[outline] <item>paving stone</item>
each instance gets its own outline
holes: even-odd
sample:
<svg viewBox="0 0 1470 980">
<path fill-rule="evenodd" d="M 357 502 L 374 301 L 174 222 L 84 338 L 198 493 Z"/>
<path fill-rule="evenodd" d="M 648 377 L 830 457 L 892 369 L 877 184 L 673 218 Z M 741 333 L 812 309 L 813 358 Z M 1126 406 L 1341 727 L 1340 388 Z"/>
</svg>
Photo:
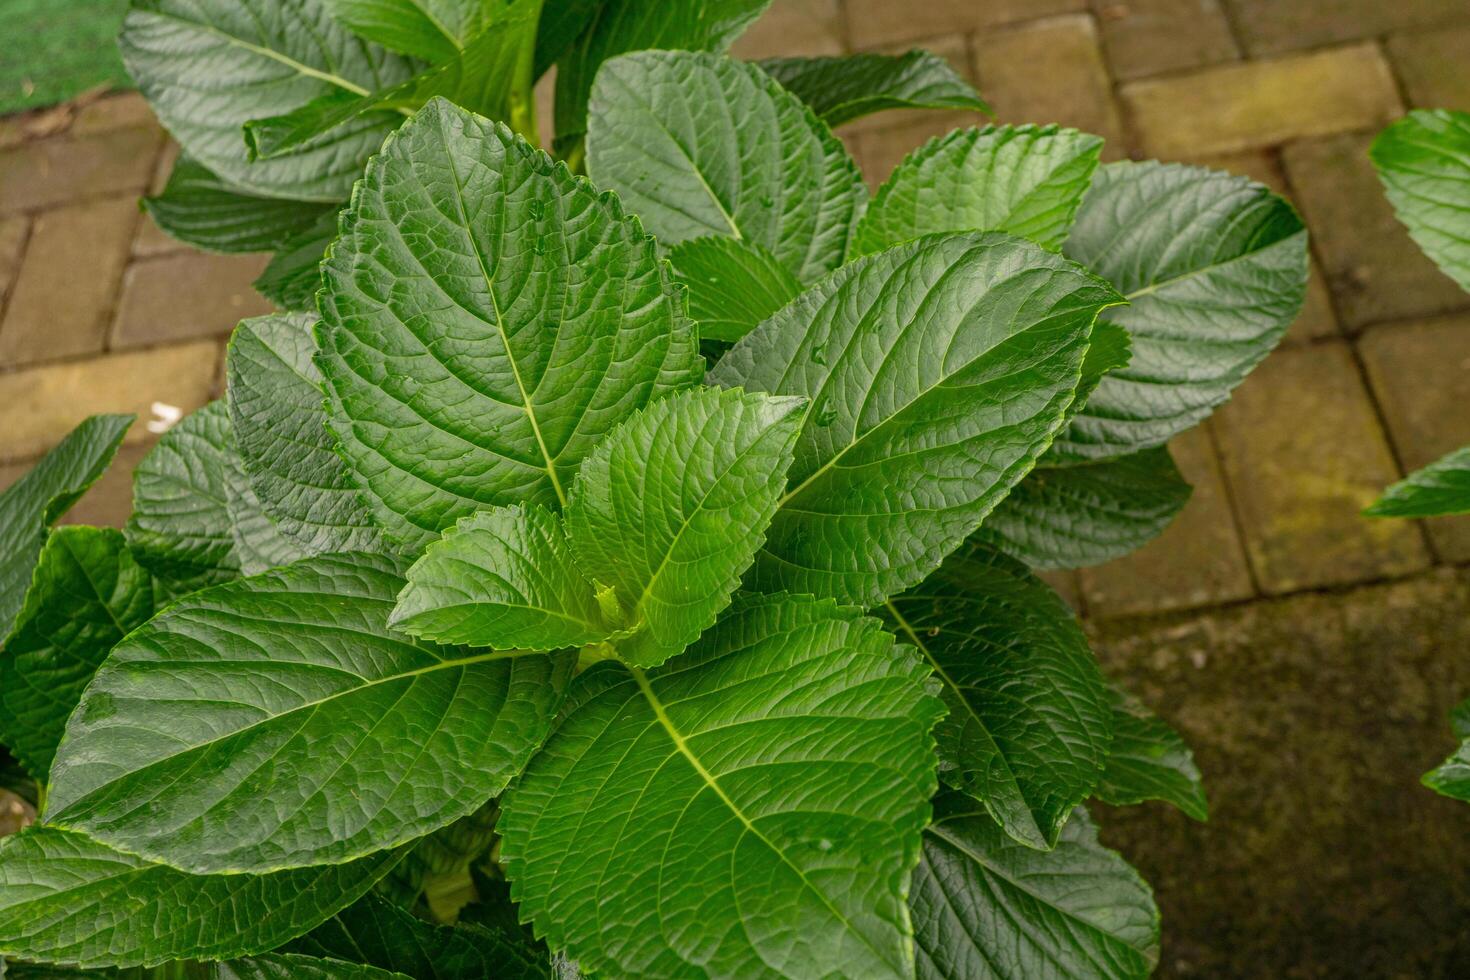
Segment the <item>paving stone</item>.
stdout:
<svg viewBox="0 0 1470 980">
<path fill-rule="evenodd" d="M 0 325 L 0 366 L 24 365 L 52 359 L 101 352 L 138 214 L 133 198 L 106 199 L 45 212 L 35 217 L 14 289 Z"/>
<path fill-rule="evenodd" d="M 1456 448 L 1470 444 L 1470 330 L 1470 314 L 1435 319 L 1386 324 L 1368 330 L 1358 344 L 1372 386 L 1403 466 L 1409 470 L 1420 468 Z M 1451 517 L 1426 522 L 1431 544 L 1442 559 L 1454 562 L 1470 562 L 1470 520 Z"/>
<path fill-rule="evenodd" d="M 1046 582 L 1080 617 L 1084 612 L 1079 576 L 1075 570 L 1054 570 L 1037 573 L 1037 577 Z"/>
<path fill-rule="evenodd" d="M 1248 53 L 1252 55 L 1273 54 L 1442 24 L 1466 16 L 1465 0 L 1224 0 Z"/>
<path fill-rule="evenodd" d="M 1470 298 L 1424 256 L 1394 215 L 1367 155 L 1372 134 L 1353 134 L 1287 145 L 1281 153 L 1297 204 L 1306 218 L 1341 324 L 1350 332 L 1377 321 L 1434 315 L 1470 306 Z"/>
<path fill-rule="evenodd" d="M 1105 617 L 1160 612 L 1236 601 L 1252 597 L 1254 589 L 1222 473 L 1208 430 L 1199 426 L 1170 441 L 1170 450 L 1183 475 L 1194 487 L 1190 500 L 1177 519 L 1160 537 L 1134 553 L 1104 565 L 1080 570 L 1081 587 L 1089 615 Z"/>
<path fill-rule="evenodd" d="M 0 406 L 4 406 L 6 424 L 0 427 L 0 459 L 28 459 L 42 455 L 88 415 L 103 412 L 134 412 L 141 418 L 126 437 L 129 444 L 142 444 L 152 437 L 145 423 L 153 417 L 154 402 L 189 412 L 205 403 L 216 390 L 221 348 L 216 341 L 201 341 L 141 351 L 113 354 L 89 360 L 48 365 L 0 374 Z"/>
<path fill-rule="evenodd" d="M 1470 112 L 1470 71 L 1466 68 L 1470 57 L 1470 26 L 1391 36 L 1386 44 L 1389 57 L 1402 83 L 1411 106 L 1425 108 L 1447 108 Z"/>
<path fill-rule="evenodd" d="M 8 218 L 0 219 L 0 310 L 4 309 L 4 302 L 19 270 L 30 223 L 25 216 L 15 216 Z"/>
<path fill-rule="evenodd" d="M 243 318 L 271 312 L 273 308 L 251 285 L 269 260 L 267 255 L 219 255 L 189 251 L 134 263 L 127 271 L 112 337 L 112 347 L 123 348 L 228 333 Z"/>
<path fill-rule="evenodd" d="M 1428 566 L 1430 557 L 1419 529 L 1410 522 L 1375 521 L 1359 515 L 1399 473 L 1350 350 L 1344 341 L 1278 351 L 1266 359 L 1216 414 L 1213 424 L 1257 583 L 1269 594 L 1352 583 L 1408 573 Z"/>
<path fill-rule="evenodd" d="M 1113 75 L 1117 80 L 1126 80 L 1238 60 L 1240 52 L 1218 0 L 1092 0 L 1093 8 L 1099 17 L 1104 46 Z"/>
<path fill-rule="evenodd" d="M 152 217 L 145 212 L 140 215 L 132 245 L 132 254 L 137 257 L 144 258 L 159 256 L 188 250 L 192 247 L 160 230 Z"/>
<path fill-rule="evenodd" d="M 133 127 L 78 137 L 33 140 L 0 152 L 0 214 L 51 207 L 85 197 L 140 192 L 149 184 L 162 134 L 158 129 Z"/>
<path fill-rule="evenodd" d="M 1192 73 L 1133 82 L 1121 86 L 1120 93 L 1133 121 L 1143 155 L 1168 159 L 1234 152 L 1277 144 L 1293 139 L 1378 127 L 1401 114 L 1402 106 L 1387 62 L 1375 44 L 1355 44 L 1306 54 L 1211 68 Z"/>
<path fill-rule="evenodd" d="M 860 129 L 855 131 L 847 128 L 840 134 L 848 144 L 871 190 L 875 191 L 910 152 L 934 137 L 944 135 L 954 129 L 976 125 L 975 116 L 963 113 L 928 113 L 917 119 L 903 124 L 876 129 Z"/>
<path fill-rule="evenodd" d="M 928 0 L 918 3 L 909 3 L 898 0 L 846 0 L 848 23 L 853 45 L 859 49 L 876 48 L 894 43 L 949 33 L 965 33 L 1030 19 L 1085 10 L 1089 0 Z"/>
<path fill-rule="evenodd" d="M 133 91 L 110 95 L 89 103 L 78 110 L 70 130 L 73 136 L 90 134 L 134 127 L 159 129 L 159 125 L 151 109 L 141 93 Z"/>
<path fill-rule="evenodd" d="M 839 0 L 776 0 L 768 9 L 732 47 L 732 55 L 744 59 L 755 59 L 779 56 L 821 56 L 842 54 L 844 47 Z"/>
</svg>

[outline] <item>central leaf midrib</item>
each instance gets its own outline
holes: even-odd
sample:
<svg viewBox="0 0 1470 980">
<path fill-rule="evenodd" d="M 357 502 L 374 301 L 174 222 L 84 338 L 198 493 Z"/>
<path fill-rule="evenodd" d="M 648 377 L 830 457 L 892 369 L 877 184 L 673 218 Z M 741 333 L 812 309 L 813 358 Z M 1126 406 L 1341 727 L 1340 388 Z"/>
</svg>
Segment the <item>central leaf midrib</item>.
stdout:
<svg viewBox="0 0 1470 980">
<path fill-rule="evenodd" d="M 319 70 L 296 60 L 285 54 L 230 34 L 212 25 L 204 24 L 169 13 L 155 10 L 147 13 L 158 18 L 176 22 L 217 37 L 230 45 L 242 48 L 286 66 L 300 74 L 335 86 L 358 96 L 366 96 L 370 94 L 368 90 L 336 74 Z"/>
</svg>

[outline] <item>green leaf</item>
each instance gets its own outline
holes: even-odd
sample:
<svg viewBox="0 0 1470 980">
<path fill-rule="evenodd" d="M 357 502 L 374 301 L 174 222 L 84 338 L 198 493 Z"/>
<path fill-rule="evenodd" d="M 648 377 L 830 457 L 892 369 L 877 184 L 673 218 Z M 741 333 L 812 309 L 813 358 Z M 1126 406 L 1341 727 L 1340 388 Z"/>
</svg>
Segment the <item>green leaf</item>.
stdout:
<svg viewBox="0 0 1470 980">
<path fill-rule="evenodd" d="M 767 249 L 754 243 L 716 235 L 686 240 L 673 247 L 668 256 L 674 280 L 687 287 L 690 314 L 697 323 L 701 340 L 737 341 L 797 296 L 803 288 Z"/>
<path fill-rule="evenodd" d="M 1204 821 L 1208 819 L 1208 806 L 1200 773 L 1190 749 L 1178 732 L 1147 709 L 1139 700 L 1115 686 L 1108 688 L 1112 706 L 1114 735 L 1106 767 L 1096 793 L 1097 798 L 1113 805 L 1132 805 L 1148 800 L 1159 800 L 1170 803 L 1195 820 Z"/>
<path fill-rule="evenodd" d="M 311 554 L 280 530 L 265 511 L 250 482 L 237 452 L 230 454 L 231 473 L 226 487 L 228 512 L 235 554 L 242 574 L 251 575 L 294 562 Z"/>
<path fill-rule="evenodd" d="M 1445 761 L 1422 777 L 1423 784 L 1441 794 L 1456 799 L 1470 801 L 1470 698 L 1458 704 L 1451 714 L 1451 726 L 1455 735 L 1462 740 L 1460 745 Z"/>
<path fill-rule="evenodd" d="M 1081 809 L 1068 823 L 1055 850 L 1044 853 L 1009 840 L 977 804 L 958 794 L 948 794 L 935 801 L 935 822 L 925 831 L 922 861 L 914 875 L 911 891 L 919 980 L 948 980 L 959 977 L 1035 980 L 1142 978 L 1150 973 L 1159 955 L 1159 914 L 1147 884 L 1117 853 L 1101 846 L 1087 813 Z"/>
<path fill-rule="evenodd" d="M 637 219 L 625 215 L 617 202 L 505 129 L 436 99 L 393 136 L 372 163 L 344 219 L 343 235 L 325 263 L 319 362 L 331 397 L 332 425 L 373 514 L 390 536 L 412 550 L 420 549 L 459 518 L 483 507 L 523 502 L 559 504 L 578 464 L 610 428 L 653 399 L 697 381 L 701 367 L 692 323 Z"/>
<path fill-rule="evenodd" d="M 333 91 L 361 95 L 407 79 L 416 72 L 415 63 L 353 36 L 329 17 L 323 0 L 243 0 L 225 4 L 180 0 L 132 0 L 118 40 L 124 63 L 159 118 L 188 155 L 234 188 L 259 194 L 336 205 L 346 199 L 365 162 L 402 118 L 396 113 L 374 113 L 286 156 L 266 161 L 250 161 L 240 128 L 249 120 L 279 115 Z"/>
<path fill-rule="evenodd" d="M 228 508 L 229 484 L 234 476 L 234 455 L 228 411 L 223 401 L 215 401 L 191 414 L 165 434 L 134 471 L 133 513 L 123 530 L 126 540 L 139 564 L 155 576 L 170 594 L 179 595 L 235 578 L 241 569 Z"/>
<path fill-rule="evenodd" d="M 412 642 L 388 630 L 386 620 L 403 581 L 390 560 L 365 554 L 315 557 L 259 576 L 234 582 L 179 600 L 113 650 L 73 717 L 53 768 L 48 820 L 119 848 L 193 873 L 258 872 L 346 861 L 412 840 L 477 809 L 519 772 L 551 727 L 573 658 L 475 653 Z"/>
<path fill-rule="evenodd" d="M 253 284 L 254 288 L 283 310 L 316 312 L 316 292 L 322 287 L 320 266 L 328 245 L 337 238 L 338 217 L 335 210 L 330 210 L 308 227 L 280 243 L 274 256 Z"/>
<path fill-rule="evenodd" d="M 1079 267 L 1028 242 L 993 233 L 922 238 L 849 265 L 805 293 L 738 343 L 711 371 L 711 383 L 811 398 L 784 498 L 747 582 L 750 588 L 810 593 L 870 607 L 924 579 L 970 533 L 1030 468 L 1060 426 L 1078 381 L 1093 320 L 1118 297 L 1108 286 Z"/>
<path fill-rule="evenodd" d="M 334 228 L 337 205 L 309 203 L 259 195 L 235 188 L 189 157 L 183 155 L 175 163 L 161 194 L 143 198 L 142 204 L 159 228 L 174 238 L 199 248 L 224 253 L 244 253 L 269 251 L 314 224 L 325 215 L 332 215 Z"/>
<path fill-rule="evenodd" d="M 603 617 L 593 584 L 576 565 L 559 516 L 534 503 L 489 509 L 467 516 L 431 545 L 408 572 L 406 585 L 388 622 L 399 630 L 431 640 L 503 650 L 525 649 L 546 650 L 576 647 L 605 639 L 619 628 Z"/>
<path fill-rule="evenodd" d="M 990 108 L 946 60 L 923 50 L 912 50 L 900 55 L 862 54 L 833 57 L 795 57 L 766 59 L 757 63 L 783 87 L 807 104 L 827 125 L 833 128 L 860 117 L 888 109 L 911 108 L 970 110 L 989 114 Z"/>
<path fill-rule="evenodd" d="M 858 226 L 854 250 L 865 255 L 925 234 L 968 230 L 1009 232 L 1056 251 L 1062 246 L 1096 169 L 1103 139 L 1063 127 L 1027 125 L 958 130 L 933 139 L 909 154 L 884 183 Z"/>
<path fill-rule="evenodd" d="M 471 879 L 473 865 L 488 854 L 495 842 L 494 827 L 499 811 L 494 800 L 475 811 L 421 838 L 410 846 L 404 858 L 378 885 L 375 891 L 389 901 L 404 908 L 434 912 L 431 903 L 436 892 L 461 887 Z"/>
<path fill-rule="evenodd" d="M 0 840 L 0 954 L 86 967 L 152 965 L 175 959 L 216 959 L 266 951 L 313 928 L 362 895 L 400 859 L 400 852 L 383 851 L 352 863 L 279 872 L 269 875 L 191 875 L 120 852 L 79 834 L 40 825 Z"/>
<path fill-rule="evenodd" d="M 315 318 L 302 315 L 275 315 L 242 321 L 233 334 L 226 357 L 230 417 L 241 462 L 261 506 L 280 531 L 309 554 L 382 550 L 381 535 L 351 482 L 345 462 L 336 454 L 324 404 L 321 375 L 313 359 L 316 349 L 311 333 Z"/>
<path fill-rule="evenodd" d="M 217 965 L 214 980 L 417 980 L 399 973 L 361 964 L 352 964 L 332 959 L 317 959 L 295 954 L 271 953 L 255 957 L 225 962 Z"/>
<path fill-rule="evenodd" d="M 1410 113 L 1381 132 L 1373 143 L 1369 153 L 1399 220 L 1406 225 L 1412 238 L 1439 268 L 1465 290 L 1470 291 L 1470 187 L 1470 113 L 1443 109 L 1421 109 Z"/>
<path fill-rule="evenodd" d="M 1012 838 L 1033 848 L 1052 848 L 1072 810 L 1092 793 L 1104 768 L 1111 731 L 1111 714 L 1101 673 L 1074 615 L 1054 592 L 1020 565 L 1001 555 L 979 549 L 950 558 L 929 580 L 887 603 L 886 612 L 900 641 L 912 644 L 933 667 L 949 714 L 936 728 L 941 780 L 977 799 Z"/>
<path fill-rule="evenodd" d="M 1118 458 L 1076 466 L 1039 467 L 1031 472 L 987 518 L 978 536 L 1034 569 L 1047 570 L 1096 566 L 1134 551 L 1163 532 L 1188 502 L 1193 490 L 1180 473 L 1166 447 L 1161 447 Z"/>
<path fill-rule="evenodd" d="M 505 1 L 477 0 L 323 0 L 329 15 L 353 33 L 390 49 L 435 63 L 441 63 L 454 57 L 469 41 L 492 23 L 498 8 L 506 5 Z"/>
<path fill-rule="evenodd" d="M 21 609 L 35 567 L 45 543 L 49 526 L 67 511 L 106 470 L 135 417 L 131 415 L 93 415 L 82 422 L 33 467 L 0 493 L 0 638 L 8 635 Z"/>
<path fill-rule="evenodd" d="M 1175 164 L 1120 162 L 1099 167 L 1063 252 L 1111 282 L 1130 302 L 1106 317 L 1129 331 L 1134 351 L 1130 365 L 1108 374 L 1053 451 L 1074 461 L 1114 457 L 1157 446 L 1207 417 L 1275 346 L 1303 305 L 1308 267 L 1306 230 L 1292 206 L 1260 184 L 1221 172 Z"/>
<path fill-rule="evenodd" d="M 635 633 L 616 642 L 620 658 L 637 667 L 654 667 L 694 642 L 726 606 L 762 542 L 790 465 L 804 400 L 702 388 L 658 401 L 613 432 L 585 461 L 573 488 L 566 518 L 571 547 L 582 568 L 600 584 L 611 586 Z"/>
<path fill-rule="evenodd" d="M 1367 517 L 1431 517 L 1470 513 L 1470 445 L 1454 451 L 1418 470 L 1388 488 L 1381 498 L 1363 512 Z"/>
<path fill-rule="evenodd" d="M 731 237 L 765 247 L 801 282 L 810 283 L 843 264 L 867 195 L 861 177 L 846 149 L 804 104 L 755 66 L 715 55 L 684 52 L 650 51 L 620 57 L 604 65 L 593 90 L 587 146 L 588 173 L 601 184 L 615 190 L 665 247 L 710 234 Z"/>
<path fill-rule="evenodd" d="M 91 678 L 114 645 L 128 632 L 150 619 L 155 609 L 152 578 L 134 562 L 120 531 L 82 526 L 66 526 L 53 531 L 42 550 L 22 608 L 0 655 L 0 738 L 38 781 L 45 781 L 67 721 Z"/>
<path fill-rule="evenodd" d="M 533 76 L 539 78 L 568 51 L 606 4 L 606 0 L 546 0 L 543 6 L 537 33 Z"/>
<path fill-rule="evenodd" d="M 537 932 L 591 973 L 624 976 L 907 976 L 913 973 L 905 887 L 935 786 L 931 729 L 942 708 L 923 691 L 927 671 L 871 619 L 811 598 L 747 596 L 681 658 L 647 673 L 606 662 L 580 674 L 558 730 L 502 804 L 502 857 L 516 898 Z"/>
</svg>

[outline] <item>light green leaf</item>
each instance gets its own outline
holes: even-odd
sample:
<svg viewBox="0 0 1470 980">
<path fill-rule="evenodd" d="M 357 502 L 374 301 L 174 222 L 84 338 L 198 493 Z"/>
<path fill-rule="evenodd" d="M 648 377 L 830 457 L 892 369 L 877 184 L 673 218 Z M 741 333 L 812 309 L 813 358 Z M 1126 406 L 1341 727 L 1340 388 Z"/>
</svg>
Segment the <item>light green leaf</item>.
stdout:
<svg viewBox="0 0 1470 980">
<path fill-rule="evenodd" d="M 706 236 L 681 242 L 669 251 L 668 257 L 675 281 L 685 285 L 688 291 L 689 313 L 697 323 L 701 340 L 735 342 L 798 295 L 802 286 L 766 248 L 757 244 L 723 236 Z"/>
<path fill-rule="evenodd" d="M 386 620 L 403 581 L 390 560 L 365 554 L 315 557 L 259 576 L 234 582 L 179 600 L 113 650 L 72 718 L 54 767 L 47 820 L 132 853 L 195 873 L 260 872 L 347 861 L 415 839 L 472 811 L 505 787 L 543 740 L 560 703 L 573 658 L 469 652 L 417 643 L 387 629 Z"/>
<path fill-rule="evenodd" d="M 1450 716 L 1454 734 L 1462 740 L 1458 748 L 1438 766 L 1422 777 L 1423 784 L 1441 794 L 1456 799 L 1470 801 L 1470 699 L 1458 704 Z"/>
<path fill-rule="evenodd" d="M 253 284 L 254 288 L 283 310 L 308 311 L 314 315 L 316 310 L 315 296 L 321 285 L 320 265 L 327 247 L 337 236 L 338 220 L 336 210 L 329 210 L 311 225 L 280 243 L 274 256 Z"/>
<path fill-rule="evenodd" d="M 1128 366 L 1109 373 L 1057 443 L 1053 454 L 1076 461 L 1114 457 L 1157 446 L 1204 419 L 1275 346 L 1303 304 L 1308 267 L 1306 230 L 1292 206 L 1260 184 L 1217 171 L 1175 164 L 1124 162 L 1099 167 L 1063 252 L 1111 282 L 1130 302 L 1106 317 L 1129 331 L 1134 354 Z"/>
<path fill-rule="evenodd" d="M 202 249 L 226 253 L 244 253 L 269 251 L 313 224 L 323 216 L 336 213 L 337 205 L 301 202 L 265 196 L 240 190 L 230 185 L 187 156 L 182 156 L 175 163 L 163 192 L 142 199 L 143 207 L 162 231 L 179 240 Z"/>
<path fill-rule="evenodd" d="M 911 888 L 919 980 L 948 980 L 958 977 L 1004 980 L 1118 980 L 1148 977 L 1159 956 L 1159 914 L 1147 884 L 1117 853 L 1101 846 L 1087 813 L 1081 810 L 1069 821 L 1055 850 L 1044 853 L 1009 840 L 977 804 L 959 794 L 948 794 L 935 801 L 935 821 L 925 832 L 922 858 Z"/>
<path fill-rule="evenodd" d="M 608 623 L 599 606 L 594 585 L 576 565 L 560 518 L 546 508 L 533 504 L 487 509 L 464 518 L 429 547 L 410 570 L 389 622 L 396 629 L 434 641 L 505 650 L 522 649 L 547 650 L 575 647 L 606 639 L 620 624 Z"/>
<path fill-rule="evenodd" d="M 1109 690 L 1112 707 L 1114 737 L 1105 769 L 1096 793 L 1097 798 L 1113 805 L 1130 805 L 1149 800 L 1161 800 L 1173 805 L 1195 820 L 1204 821 L 1208 819 L 1208 805 L 1200 773 L 1190 749 L 1178 732 L 1151 712 L 1136 698 L 1112 685 Z"/>
<path fill-rule="evenodd" d="M 904 897 L 935 786 L 931 728 L 942 709 L 923 689 L 927 671 L 872 620 L 809 597 L 743 597 L 697 645 L 677 660 L 647 673 L 606 662 L 580 675 L 557 732 L 502 804 L 502 857 L 523 914 L 548 941 L 591 973 L 624 976 L 912 976 L 912 949 Z"/>
<path fill-rule="evenodd" d="M 683 650 L 717 619 L 759 549 L 790 466 L 804 400 L 700 388 L 658 401 L 615 430 L 585 461 L 573 488 L 566 518 L 571 547 L 583 569 L 600 584 L 610 586 L 634 633 L 616 641 L 619 657 L 638 667 L 653 667 Z"/>
<path fill-rule="evenodd" d="M 344 233 L 325 263 L 319 362 L 330 393 L 332 422 L 342 450 L 379 523 L 403 545 L 417 551 L 459 518 L 483 507 L 520 502 L 561 503 L 577 466 L 608 430 L 651 400 L 697 381 L 701 369 L 694 328 L 638 220 L 624 214 L 619 204 L 501 127 L 436 99 L 391 138 L 371 165 L 344 220 Z"/>
<path fill-rule="evenodd" d="M 336 454 L 325 411 L 321 375 L 313 359 L 316 348 L 311 331 L 316 318 L 302 315 L 276 315 L 245 320 L 235 329 L 226 357 L 231 422 L 240 459 L 261 507 L 281 532 L 309 554 L 382 550 L 381 535 L 350 480 L 345 462 Z"/>
<path fill-rule="evenodd" d="M 372 113 L 293 153 L 273 160 L 251 162 L 240 129 L 249 120 L 282 114 L 333 91 L 360 95 L 402 82 L 416 72 L 415 63 L 352 35 L 329 17 L 323 0 L 239 0 L 229 3 L 203 3 L 198 0 L 132 0 L 118 40 L 124 63 L 160 119 L 190 157 L 233 187 L 269 196 L 336 205 L 346 199 L 363 164 L 402 117 L 396 113 Z"/>
<path fill-rule="evenodd" d="M 237 452 L 232 452 L 229 458 L 231 473 L 226 485 L 227 507 L 235 553 L 243 574 L 252 575 L 302 559 L 311 554 L 279 529 L 265 511 L 250 482 Z"/>
<path fill-rule="evenodd" d="M 711 383 L 811 398 L 784 498 L 747 582 L 751 588 L 811 593 L 869 607 L 921 581 L 974 529 L 1031 467 L 1059 427 L 1076 388 L 1093 320 L 1118 297 L 1107 285 L 1073 264 L 1028 242 L 995 233 L 922 238 L 853 263 L 805 293 L 738 343 L 711 371 Z"/>
<path fill-rule="evenodd" d="M 505 0 L 323 0 L 329 15 L 353 33 L 390 49 L 435 63 L 448 61 L 493 20 L 498 8 L 506 5 Z"/>
<path fill-rule="evenodd" d="M 1103 139 L 1065 127 L 1027 125 L 958 130 L 934 139 L 910 153 L 883 184 L 859 225 L 854 249 L 864 255 L 925 234 L 964 230 L 1002 231 L 1035 241 L 1052 251 L 1061 248 L 1097 167 Z"/>
<path fill-rule="evenodd" d="M 1418 470 L 1388 488 L 1381 498 L 1364 511 L 1365 516 L 1419 518 L 1470 513 L 1470 445 L 1454 451 Z"/>
<path fill-rule="evenodd" d="M 808 105 L 827 125 L 834 128 L 856 118 L 889 109 L 908 108 L 951 109 L 991 112 L 970 84 L 944 59 L 923 50 L 912 50 L 900 55 L 862 54 L 833 57 L 797 57 L 764 59 L 757 64 L 785 88 Z"/>
<path fill-rule="evenodd" d="M 593 90 L 587 146 L 588 171 L 597 182 L 616 191 L 665 247 L 706 235 L 722 235 L 765 247 L 800 281 L 809 284 L 842 264 L 867 196 L 861 176 L 844 147 L 806 106 L 754 66 L 715 55 L 684 52 L 650 51 L 620 57 L 604 65 Z"/>
<path fill-rule="evenodd" d="M 402 856 L 387 850 L 348 864 L 285 871 L 267 875 L 191 875 L 119 852 L 84 836 L 50 827 L 37 826 L 0 840 L 0 953 L 29 959 L 87 967 L 152 965 L 175 959 L 217 959 L 267 951 L 316 926 L 369 890 Z"/>
<path fill-rule="evenodd" d="M 1123 457 L 1075 466 L 1039 467 L 1031 472 L 989 516 L 977 536 L 1036 570 L 1047 570 L 1090 567 L 1128 554 L 1160 535 L 1184 507 L 1193 493 L 1165 447 L 1159 447 Z"/>
<path fill-rule="evenodd" d="M 1412 112 L 1377 135 L 1369 153 L 1398 217 L 1407 227 L 1412 238 L 1441 270 L 1470 292 L 1470 113 L 1443 109 L 1420 109 Z"/>
<path fill-rule="evenodd" d="M 94 415 L 85 420 L 48 452 L 43 459 L 0 493 L 0 638 L 8 635 L 21 609 L 51 524 L 66 512 L 106 470 L 135 417 L 131 415 Z"/>
<path fill-rule="evenodd" d="M 977 549 L 951 558 L 925 582 L 888 603 L 885 612 L 901 642 L 912 644 L 933 667 L 949 714 L 936 729 L 941 780 L 977 799 L 1012 838 L 1033 848 L 1050 849 L 1074 808 L 1092 793 L 1104 768 L 1111 731 L 1111 714 L 1101 673 L 1073 613 L 1050 588 L 1017 563 L 994 552 Z"/>
<path fill-rule="evenodd" d="M 42 550 L 20 613 L 0 655 L 0 739 L 37 780 L 44 782 L 67 721 L 91 678 L 114 645 L 129 631 L 147 621 L 155 612 L 152 577 L 135 563 L 118 530 L 69 525 L 53 531 Z"/>
</svg>

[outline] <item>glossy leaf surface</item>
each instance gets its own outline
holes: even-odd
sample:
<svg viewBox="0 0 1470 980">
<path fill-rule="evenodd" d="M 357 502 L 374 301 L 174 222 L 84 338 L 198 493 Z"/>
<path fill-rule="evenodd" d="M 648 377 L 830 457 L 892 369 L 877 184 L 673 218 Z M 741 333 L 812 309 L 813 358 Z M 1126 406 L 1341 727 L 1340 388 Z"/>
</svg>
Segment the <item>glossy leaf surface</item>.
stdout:
<svg viewBox="0 0 1470 980">
<path fill-rule="evenodd" d="M 1470 513 L 1470 446 L 1454 451 L 1426 466 L 1409 474 L 1405 479 L 1389 487 L 1380 499 L 1364 511 L 1367 516 L 1413 518 L 1465 514 Z"/>
<path fill-rule="evenodd" d="M 723 236 L 713 235 L 685 241 L 671 249 L 668 256 L 674 279 L 688 288 L 689 314 L 697 323 L 701 340 L 735 342 L 798 295 L 803 287 L 764 246 Z"/>
</svg>

